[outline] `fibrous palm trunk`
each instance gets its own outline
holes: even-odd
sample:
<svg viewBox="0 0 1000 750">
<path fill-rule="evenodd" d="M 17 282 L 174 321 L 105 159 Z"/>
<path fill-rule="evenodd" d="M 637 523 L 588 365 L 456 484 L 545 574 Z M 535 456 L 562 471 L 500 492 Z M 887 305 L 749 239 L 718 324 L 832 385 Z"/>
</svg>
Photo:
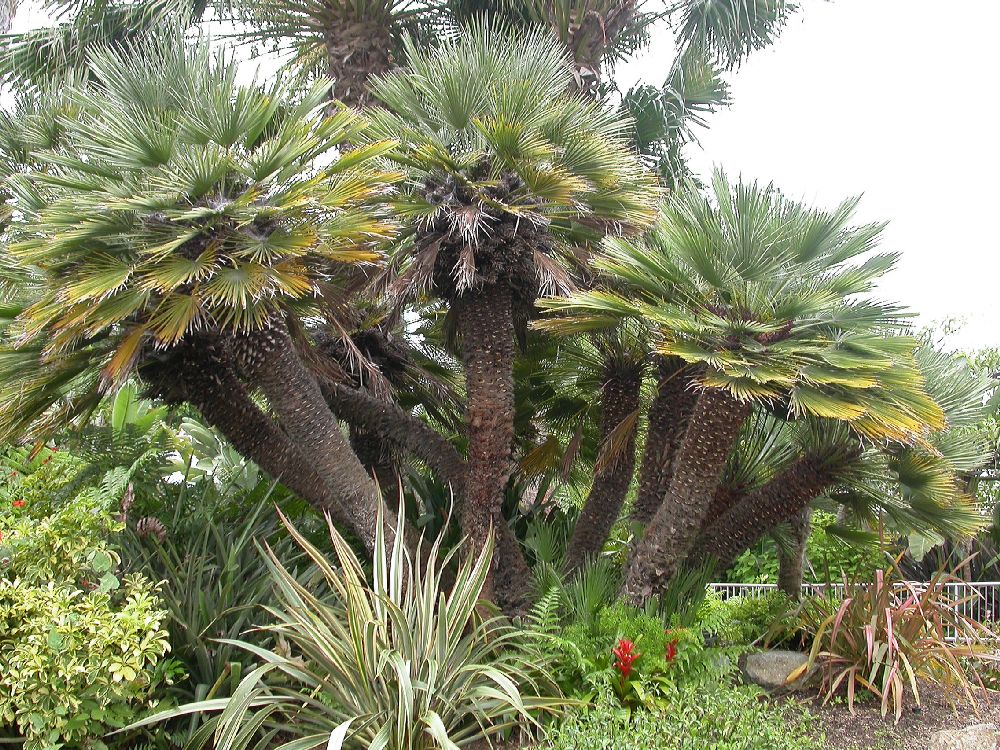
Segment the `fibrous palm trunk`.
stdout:
<svg viewBox="0 0 1000 750">
<path fill-rule="evenodd" d="M 700 535 L 693 549 L 695 555 L 701 558 L 713 558 L 718 561 L 720 571 L 727 569 L 739 555 L 779 524 L 791 519 L 831 486 L 835 477 L 834 466 L 807 456 L 798 460 L 760 488 L 747 495 L 713 523 Z"/>
<path fill-rule="evenodd" d="M 457 498 L 463 495 L 467 468 L 466 463 L 452 444 L 432 427 L 395 403 L 380 400 L 358 389 L 342 384 L 324 384 L 323 391 L 329 405 L 335 413 L 353 426 L 358 425 L 382 444 L 419 458 L 431 468 L 442 482 L 449 484 Z"/>
<path fill-rule="evenodd" d="M 625 581 L 625 593 L 632 602 L 639 603 L 646 600 L 669 582 L 687 556 L 702 526 L 712 502 L 729 454 L 751 409 L 750 404 L 739 400 L 721 389 L 703 389 L 699 393 L 684 440 L 677 455 L 671 484 L 661 504 L 632 555 Z"/>
<path fill-rule="evenodd" d="M 352 530 L 370 551 L 374 546 L 378 506 L 382 499 L 376 484 L 360 462 L 323 397 L 317 381 L 300 360 L 284 323 L 276 321 L 269 328 L 234 337 L 232 343 L 242 370 L 252 383 L 260 387 L 289 437 L 308 457 L 334 493 Z M 385 511 L 384 516 L 387 536 L 391 539 L 395 528 L 395 514 Z"/>
<path fill-rule="evenodd" d="M 383 22 L 374 19 L 361 21 L 346 19 L 329 20 L 326 31 L 326 48 L 329 77 L 334 81 L 331 97 L 353 107 L 363 107 L 369 99 L 368 84 L 373 77 L 388 72 L 394 65 L 392 50 L 394 45 L 391 33 L 392 19 L 387 19 Z"/>
<path fill-rule="evenodd" d="M 483 548 L 492 534 L 498 535 L 505 524 L 502 511 L 505 489 L 511 472 L 514 414 L 513 368 L 514 362 L 514 324 L 511 290 L 503 284 L 492 284 L 460 296 L 454 303 L 462 336 L 462 355 L 466 378 L 468 454 L 464 501 L 460 510 L 460 519 L 468 551 L 474 553 Z M 493 567 L 483 595 L 488 598 L 505 599 L 508 588 L 521 588 L 530 573 L 516 540 L 498 538 Z"/>
<path fill-rule="evenodd" d="M 350 423 L 363 423 L 365 428 L 385 443 L 424 462 L 444 483 L 450 486 L 457 506 L 464 507 L 465 487 L 468 471 L 466 462 L 451 443 L 429 425 L 396 404 L 379 400 L 359 390 L 340 384 L 324 384 L 324 394 L 333 411 Z M 507 524 L 501 521 L 497 527 L 497 546 L 494 554 L 496 558 L 509 561 L 505 568 L 497 572 L 497 601 L 508 614 L 522 612 L 527 604 L 530 591 L 530 573 L 516 537 Z"/>
<path fill-rule="evenodd" d="M 242 455 L 249 457 L 262 469 L 322 512 L 329 512 L 335 523 L 348 529 L 350 525 L 332 491 L 315 467 L 271 418 L 257 406 L 236 374 L 229 352 L 218 340 L 205 336 L 198 336 L 182 342 L 165 358 L 147 363 L 141 370 L 142 377 L 151 384 L 151 390 L 169 403 L 190 403 L 198 409 L 207 422 L 220 431 Z"/>
<path fill-rule="evenodd" d="M 648 410 L 648 428 L 639 476 L 639 487 L 631 515 L 632 521 L 644 525 L 650 522 L 658 509 L 669 487 L 673 474 L 673 463 L 685 435 L 698 395 L 692 387 L 692 369 L 678 357 L 660 357 L 658 363 L 658 379 L 657 392 Z"/>
<path fill-rule="evenodd" d="M 639 407 L 642 372 L 639 366 L 629 369 L 623 369 L 610 373 L 603 386 L 601 400 L 601 434 L 604 450 L 611 448 L 610 443 L 613 438 L 623 441 L 615 456 L 598 469 L 586 501 L 578 519 L 568 548 L 566 566 L 568 570 L 574 570 L 589 558 L 599 553 L 620 513 L 634 473 L 636 449 L 635 413 Z M 627 431 L 625 435 L 620 434 L 623 429 Z"/>
<path fill-rule="evenodd" d="M 384 496 L 391 498 L 398 494 L 400 480 L 399 467 L 391 447 L 375 433 L 362 423 L 349 423 L 349 439 L 351 447 L 366 470 L 377 482 Z M 339 416 L 343 416 L 334 410 Z"/>
<path fill-rule="evenodd" d="M 779 561 L 778 582 L 778 588 L 794 601 L 799 600 L 801 596 L 807 543 L 809 535 L 812 512 L 810 507 L 805 507 L 789 519 L 790 532 L 785 544 L 777 544 Z"/>
</svg>

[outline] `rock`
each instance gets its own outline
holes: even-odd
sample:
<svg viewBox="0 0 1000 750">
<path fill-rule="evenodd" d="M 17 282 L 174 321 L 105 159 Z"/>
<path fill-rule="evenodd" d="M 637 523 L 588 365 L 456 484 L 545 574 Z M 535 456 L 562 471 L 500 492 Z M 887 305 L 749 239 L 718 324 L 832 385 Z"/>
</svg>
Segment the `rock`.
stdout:
<svg viewBox="0 0 1000 750">
<path fill-rule="evenodd" d="M 959 730 L 943 730 L 932 733 L 928 750 L 998 750 L 1000 746 L 1000 733 L 994 724 L 975 724 Z"/>
<path fill-rule="evenodd" d="M 809 685 L 815 669 L 789 686 L 785 684 L 788 676 L 808 662 L 808 655 L 799 651 L 771 650 L 757 653 L 745 654 L 740 660 L 740 667 L 745 681 L 759 686 L 772 693 L 780 693 L 803 689 Z"/>
</svg>

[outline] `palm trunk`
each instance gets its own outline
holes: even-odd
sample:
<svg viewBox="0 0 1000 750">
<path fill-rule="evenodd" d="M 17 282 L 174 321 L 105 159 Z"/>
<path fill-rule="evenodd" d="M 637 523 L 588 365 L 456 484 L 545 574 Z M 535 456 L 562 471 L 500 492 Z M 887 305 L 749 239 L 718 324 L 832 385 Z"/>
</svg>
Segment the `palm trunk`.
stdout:
<svg viewBox="0 0 1000 750">
<path fill-rule="evenodd" d="M 835 481 L 835 469 L 828 463 L 822 463 L 811 457 L 803 457 L 780 473 L 764 486 L 750 493 L 730 510 L 708 526 L 695 545 L 695 554 L 702 558 L 715 558 L 719 564 L 717 570 L 725 571 L 738 556 L 776 526 L 795 517 Z"/>
<path fill-rule="evenodd" d="M 393 66 L 393 41 L 390 35 L 390 23 L 344 19 L 331 22 L 326 34 L 328 73 L 333 82 L 332 97 L 352 107 L 363 107 L 369 100 L 368 84 L 373 77 L 387 73 Z"/>
<path fill-rule="evenodd" d="M 573 571 L 589 558 L 599 553 L 620 513 L 634 473 L 636 432 L 634 424 L 629 430 L 619 454 L 596 474 L 590 492 L 577 521 L 568 548 L 566 568 Z M 620 370 L 611 374 L 605 382 L 602 391 L 601 414 L 601 432 L 602 444 L 606 450 L 613 435 L 638 409 L 642 376 L 641 368 L 637 367 L 631 370 Z"/>
<path fill-rule="evenodd" d="M 674 459 L 681 445 L 699 395 L 692 387 L 692 375 L 689 367 L 679 357 L 659 357 L 659 376 L 657 393 L 648 410 L 648 426 L 644 452 L 639 475 L 639 487 L 631 515 L 632 521 L 646 526 L 653 519 L 672 481 Z"/>
<path fill-rule="evenodd" d="M 0 34 L 4 34 L 8 32 L 11 26 L 17 7 L 17 0 L 0 0 Z"/>
<path fill-rule="evenodd" d="M 633 603 L 643 602 L 669 582 L 687 556 L 700 530 L 713 499 L 730 452 L 751 409 L 750 403 L 739 401 L 722 389 L 703 389 L 699 394 L 685 437 L 677 456 L 670 488 L 631 558 L 625 582 L 625 593 Z"/>
<path fill-rule="evenodd" d="M 786 594 L 794 601 L 798 601 L 801 597 L 806 549 L 810 528 L 812 513 L 811 508 L 807 506 L 789 520 L 790 530 L 790 537 L 787 545 L 778 544 L 779 569 L 778 578 L 778 589 Z"/>
<path fill-rule="evenodd" d="M 400 480 L 399 465 L 395 459 L 392 448 L 376 434 L 362 424 L 353 423 L 349 425 L 349 441 L 351 447 L 366 470 L 377 482 L 384 497 L 392 497 L 398 495 Z M 339 417 L 344 416 L 335 411 Z"/>
<path fill-rule="evenodd" d="M 426 463 L 442 482 L 450 484 L 456 497 L 463 496 L 467 468 L 466 463 L 452 444 L 429 425 L 396 404 L 379 400 L 360 390 L 341 384 L 324 384 L 323 392 L 329 405 L 335 413 L 353 426 L 361 426 L 369 435 L 377 437 L 379 441 L 416 457 Z"/>
<path fill-rule="evenodd" d="M 259 467 L 286 486 L 321 512 L 329 512 L 335 523 L 344 528 L 350 528 L 333 493 L 323 478 L 274 421 L 256 405 L 237 376 L 229 354 L 221 344 L 204 336 L 177 346 L 169 361 L 151 362 L 143 367 L 142 377 L 151 383 L 151 390 L 169 403 L 187 402 L 196 407 L 209 424 L 219 430 L 240 454 L 254 461 Z"/>
<path fill-rule="evenodd" d="M 462 337 L 462 351 L 467 393 L 468 467 L 463 506 L 459 512 L 468 551 L 479 551 L 504 522 L 502 510 L 505 489 L 511 470 L 514 410 L 513 370 L 514 358 L 514 327 L 511 291 L 498 283 L 464 295 L 454 302 Z M 508 543 L 503 550 L 498 542 L 492 571 L 484 593 L 490 598 L 497 598 L 493 580 L 502 558 L 516 558 L 515 551 Z M 504 559 L 503 566 L 515 564 L 515 560 Z"/>
<path fill-rule="evenodd" d="M 233 338 L 241 367 L 252 382 L 261 388 L 290 439 L 303 450 L 334 493 L 352 530 L 370 552 L 374 545 L 378 506 L 382 501 L 377 486 L 351 448 L 337 420 L 325 401 L 316 380 L 301 362 L 283 323 L 277 323 L 270 328 Z M 395 527 L 395 515 L 387 510 L 384 514 L 387 535 L 391 540 Z"/>
</svg>

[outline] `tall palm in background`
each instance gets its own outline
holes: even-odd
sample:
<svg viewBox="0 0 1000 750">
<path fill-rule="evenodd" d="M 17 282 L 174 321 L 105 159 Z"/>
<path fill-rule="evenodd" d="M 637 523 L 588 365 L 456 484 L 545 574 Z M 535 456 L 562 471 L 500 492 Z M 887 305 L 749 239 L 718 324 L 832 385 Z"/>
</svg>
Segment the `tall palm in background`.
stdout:
<svg viewBox="0 0 1000 750">
<path fill-rule="evenodd" d="M 395 203 L 397 214 L 409 220 L 412 232 L 397 252 L 399 274 L 394 285 L 396 293 L 414 295 L 429 292 L 445 301 L 462 342 L 462 359 L 466 375 L 469 464 L 462 515 L 463 529 L 476 548 L 486 543 L 491 527 L 499 524 L 504 490 L 510 474 L 514 419 L 513 369 L 516 337 L 524 328 L 538 293 L 567 292 L 573 283 L 558 259 L 576 243 L 606 234 L 641 229 L 652 220 L 659 194 L 655 181 L 627 146 L 625 119 L 567 93 L 572 73 L 559 44 L 543 33 L 514 34 L 481 26 L 428 54 L 408 43 L 408 67 L 375 80 L 372 91 L 384 108 L 372 111 L 372 135 L 401 143 L 395 159 L 406 172 L 405 186 Z"/>
<path fill-rule="evenodd" d="M 911 359 L 915 341 L 886 334 L 898 329 L 898 312 L 890 306 L 858 298 L 894 263 L 892 255 L 875 255 L 858 264 L 847 263 L 871 251 L 882 228 L 877 225 L 848 228 L 854 202 L 847 202 L 832 212 L 817 211 L 787 200 L 771 187 L 730 184 L 721 173 L 714 178 L 712 200 L 689 188 L 668 202 L 659 224 L 646 242 L 610 241 L 598 266 L 628 284 L 631 295 L 598 291 L 577 293 L 568 300 L 545 301 L 548 308 L 570 314 L 541 323 L 548 330 L 575 332 L 612 323 L 622 317 L 642 318 L 659 328 L 658 353 L 703 368 L 693 385 L 699 392 L 669 482 L 631 562 L 628 583 L 632 598 L 644 599 L 675 573 L 704 522 L 727 461 L 754 403 L 764 403 L 791 416 L 809 415 L 846 421 L 860 434 L 876 439 L 914 440 L 929 426 L 942 426 L 941 410 L 922 390 L 922 377 Z"/>
<path fill-rule="evenodd" d="M 10 179 L 19 221 L 12 225 L 8 251 L 22 271 L 26 304 L 16 321 L 17 336 L 4 352 L 2 427 L 5 439 L 88 413 L 105 393 L 138 371 L 164 399 L 192 401 L 239 449 L 371 543 L 377 491 L 351 450 L 292 344 L 285 316 L 324 314 L 324 297 L 340 283 L 347 266 L 378 260 L 377 244 L 393 234 L 383 210 L 374 202 L 396 179 L 372 161 L 390 145 L 374 143 L 341 159 L 329 158 L 338 143 L 355 138 L 364 122 L 353 111 L 322 116 L 326 88 L 321 84 L 293 99 L 284 81 L 241 88 L 235 82 L 237 68 L 202 45 L 182 47 L 167 40 L 157 46 L 91 54 L 92 80 L 53 100 L 59 106 L 21 132 L 25 162 Z M 252 389 L 261 388 L 281 423 L 282 431 L 249 397 Z"/>
</svg>

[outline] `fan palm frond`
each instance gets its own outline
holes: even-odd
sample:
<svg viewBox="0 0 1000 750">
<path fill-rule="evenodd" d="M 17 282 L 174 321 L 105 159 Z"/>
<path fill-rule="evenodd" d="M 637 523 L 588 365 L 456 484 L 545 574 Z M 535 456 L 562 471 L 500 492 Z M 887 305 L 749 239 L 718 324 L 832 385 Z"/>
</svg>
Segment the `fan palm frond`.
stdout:
<svg viewBox="0 0 1000 750">
<path fill-rule="evenodd" d="M 798 9 L 798 4 L 784 0 L 677 0 L 668 6 L 668 13 L 675 26 L 678 39 L 682 45 L 703 45 L 727 68 L 736 67 L 752 52 L 770 45 L 786 23 L 790 15 Z"/>
<path fill-rule="evenodd" d="M 905 316 L 899 308 L 867 297 L 875 281 L 893 266 L 895 255 L 873 253 L 882 225 L 848 226 L 856 201 L 847 201 L 830 213 L 792 202 L 770 185 L 730 184 L 722 172 L 714 175 L 711 200 L 689 187 L 668 201 L 658 224 L 644 240 L 610 238 L 595 265 L 619 281 L 620 289 L 585 291 L 540 303 L 556 314 L 538 323 L 541 328 L 564 334 L 600 329 L 622 318 L 642 319 L 658 330 L 657 352 L 706 366 L 702 386 L 724 389 L 740 400 L 779 405 L 790 415 L 846 420 L 860 433 L 873 439 L 914 440 L 944 424 L 943 411 L 924 390 L 922 374 L 913 357 L 917 341 L 903 335 Z"/>
<path fill-rule="evenodd" d="M 53 395 L 81 377 L 87 388 L 70 388 L 81 392 L 122 383 L 148 351 L 169 348 L 195 331 L 244 332 L 264 327 L 270 318 L 292 308 L 321 310 L 323 286 L 349 265 L 378 259 L 376 245 L 392 235 L 393 227 L 376 203 L 397 177 L 372 163 L 393 144 L 374 142 L 339 159 L 331 152 L 365 126 L 360 115 L 347 109 L 324 117 L 325 86 L 320 84 L 294 99 L 283 81 L 242 87 L 236 83 L 236 65 L 201 44 L 184 48 L 165 44 L 95 52 L 90 57 L 91 79 L 68 92 L 76 111 L 59 117 L 60 138 L 32 152 L 29 168 L 9 178 L 19 219 L 11 227 L 10 257 L 39 276 L 38 290 L 12 326 L 3 356 L 16 360 L 31 356 L 38 368 L 29 377 L 4 378 L 3 435 L 54 405 Z"/>
</svg>

